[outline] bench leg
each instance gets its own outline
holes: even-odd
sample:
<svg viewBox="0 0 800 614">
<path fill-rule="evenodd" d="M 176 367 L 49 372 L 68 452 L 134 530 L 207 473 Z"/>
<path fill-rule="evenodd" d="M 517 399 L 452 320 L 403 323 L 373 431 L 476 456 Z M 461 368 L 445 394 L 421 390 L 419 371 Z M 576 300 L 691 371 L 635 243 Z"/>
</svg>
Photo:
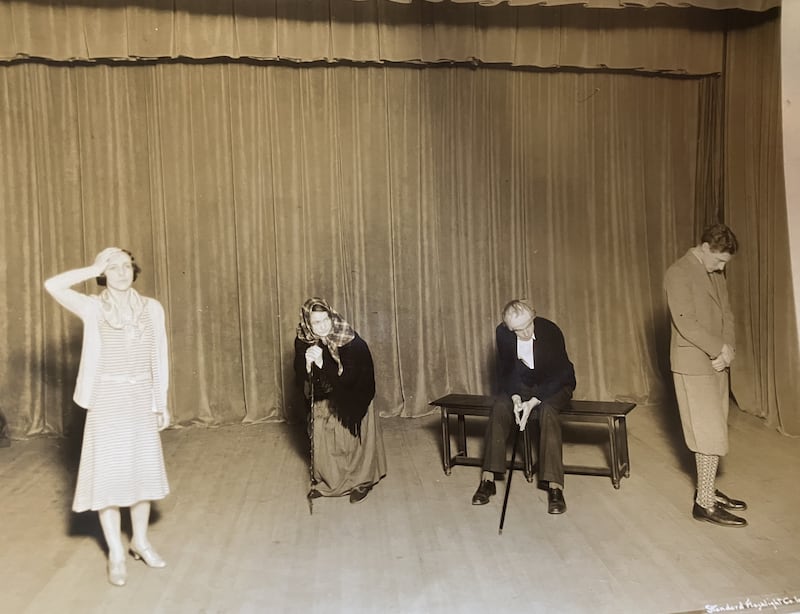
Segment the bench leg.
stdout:
<svg viewBox="0 0 800 614">
<path fill-rule="evenodd" d="M 466 432 L 465 425 L 465 416 L 462 414 L 458 414 L 458 438 L 457 442 L 458 448 L 457 455 L 461 456 L 468 457 L 467 450 Z"/>
<path fill-rule="evenodd" d="M 626 419 L 624 416 L 617 418 L 618 428 L 617 430 L 619 438 L 619 445 L 621 453 L 621 460 L 624 464 L 624 477 L 630 477 L 630 463 L 627 436 Z"/>
<path fill-rule="evenodd" d="M 612 482 L 615 489 L 620 489 L 620 470 L 616 432 L 615 417 L 609 417 L 607 421 L 610 449 L 610 463 Z"/>
<path fill-rule="evenodd" d="M 451 456 L 449 428 L 449 415 L 446 408 L 442 407 L 441 412 L 442 438 L 443 447 L 442 450 L 444 471 L 447 476 L 451 474 L 450 460 Z"/>
</svg>

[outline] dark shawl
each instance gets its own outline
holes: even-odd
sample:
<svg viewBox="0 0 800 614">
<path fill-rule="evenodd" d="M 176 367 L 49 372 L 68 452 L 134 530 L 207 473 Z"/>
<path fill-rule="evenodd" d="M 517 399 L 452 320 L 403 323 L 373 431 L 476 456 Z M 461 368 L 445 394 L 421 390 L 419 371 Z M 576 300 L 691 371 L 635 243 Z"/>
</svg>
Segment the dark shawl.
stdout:
<svg viewBox="0 0 800 614">
<path fill-rule="evenodd" d="M 356 437 L 360 437 L 360 426 L 375 395 L 374 365 L 367 343 L 356 334 L 352 341 L 338 348 L 342 370 L 340 375 L 337 362 L 333 359 L 327 346 L 321 344 L 323 352 L 323 368 L 319 368 L 314 364 L 309 375 L 305 367 L 305 353 L 310 344 L 299 338 L 295 338 L 295 353 L 294 366 L 297 384 L 301 386 L 308 381 L 313 385 L 314 400 L 329 399 L 332 412 L 340 422 L 344 426 Z"/>
</svg>

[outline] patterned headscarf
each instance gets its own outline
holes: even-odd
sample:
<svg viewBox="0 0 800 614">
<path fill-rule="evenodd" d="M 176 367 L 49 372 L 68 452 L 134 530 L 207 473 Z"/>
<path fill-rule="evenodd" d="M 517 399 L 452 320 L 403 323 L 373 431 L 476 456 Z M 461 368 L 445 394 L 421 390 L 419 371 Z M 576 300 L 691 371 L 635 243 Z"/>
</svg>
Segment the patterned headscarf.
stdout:
<svg viewBox="0 0 800 614">
<path fill-rule="evenodd" d="M 355 332 L 351 325 L 343 319 L 341 315 L 334 311 L 324 299 L 313 297 L 305 301 L 301 308 L 301 319 L 297 327 L 296 333 L 298 338 L 312 346 L 320 340 L 328 349 L 331 355 L 338 365 L 338 374 L 341 375 L 343 368 L 339 355 L 338 349 L 355 338 Z M 332 322 L 331 332 L 325 337 L 320 337 L 314 333 L 310 323 L 310 315 L 315 306 L 320 307 L 329 314 Z"/>
</svg>

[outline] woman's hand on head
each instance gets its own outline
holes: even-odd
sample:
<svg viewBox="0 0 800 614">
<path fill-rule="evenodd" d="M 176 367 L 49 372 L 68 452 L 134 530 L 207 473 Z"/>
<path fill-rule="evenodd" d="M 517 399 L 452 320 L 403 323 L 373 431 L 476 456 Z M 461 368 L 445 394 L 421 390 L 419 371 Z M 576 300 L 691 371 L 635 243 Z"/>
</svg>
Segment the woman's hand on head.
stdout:
<svg viewBox="0 0 800 614">
<path fill-rule="evenodd" d="M 96 255 L 93 265 L 97 270 L 99 275 L 104 273 L 112 256 L 123 251 L 119 248 L 115 247 L 107 247 Z"/>
</svg>

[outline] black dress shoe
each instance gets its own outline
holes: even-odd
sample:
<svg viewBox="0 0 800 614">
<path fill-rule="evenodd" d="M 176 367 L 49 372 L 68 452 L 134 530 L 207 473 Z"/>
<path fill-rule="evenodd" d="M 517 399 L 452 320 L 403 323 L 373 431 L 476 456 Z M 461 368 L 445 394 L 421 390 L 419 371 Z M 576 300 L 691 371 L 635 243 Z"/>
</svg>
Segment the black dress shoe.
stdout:
<svg viewBox="0 0 800 614">
<path fill-rule="evenodd" d="M 747 505 L 744 501 L 730 498 L 719 490 L 715 490 L 715 497 L 716 505 L 727 510 L 737 510 L 742 511 L 747 509 Z M 697 500 L 697 490 L 695 490 L 694 499 Z"/>
<path fill-rule="evenodd" d="M 368 494 L 372 487 L 371 485 L 361 485 L 352 489 L 349 496 L 350 503 L 357 503 L 363 500 Z"/>
<path fill-rule="evenodd" d="M 482 480 L 471 501 L 473 505 L 483 505 L 488 503 L 491 496 L 496 495 L 496 489 L 495 482 L 491 480 Z"/>
<path fill-rule="evenodd" d="M 747 509 L 747 505 L 744 501 L 730 498 L 719 490 L 715 490 L 715 496 L 717 504 L 718 505 L 728 510 L 738 510 L 742 511 Z"/>
<path fill-rule="evenodd" d="M 562 490 L 557 488 L 548 488 L 548 514 L 563 514 L 566 510 L 566 505 Z"/>
<path fill-rule="evenodd" d="M 738 527 L 743 527 L 748 525 L 745 519 L 730 513 L 718 505 L 714 505 L 711 509 L 706 509 L 695 502 L 692 512 L 693 517 L 698 520 L 705 521 L 721 526 Z"/>
</svg>

